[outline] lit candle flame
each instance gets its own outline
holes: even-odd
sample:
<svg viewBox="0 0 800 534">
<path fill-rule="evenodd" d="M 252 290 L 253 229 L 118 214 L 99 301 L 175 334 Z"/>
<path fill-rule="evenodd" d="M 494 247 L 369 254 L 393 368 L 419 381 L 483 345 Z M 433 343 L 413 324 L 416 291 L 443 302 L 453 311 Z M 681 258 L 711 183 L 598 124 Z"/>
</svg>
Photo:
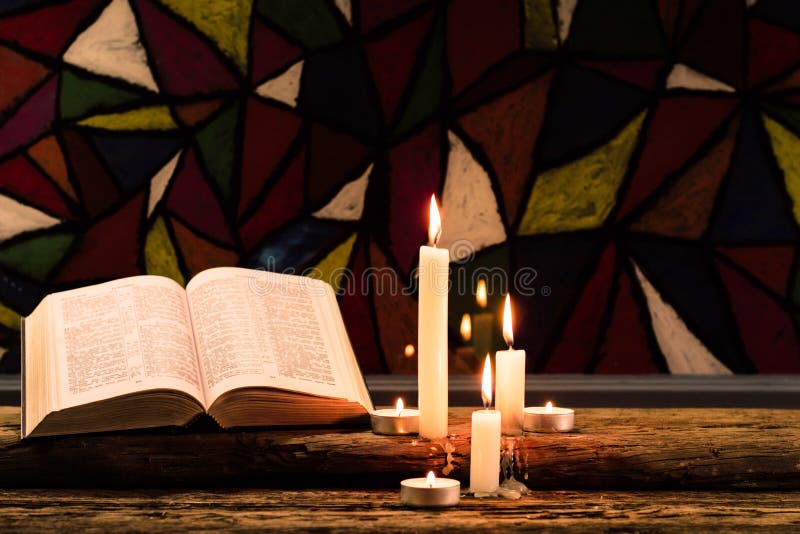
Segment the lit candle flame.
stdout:
<svg viewBox="0 0 800 534">
<path fill-rule="evenodd" d="M 437 244 L 441 235 L 442 230 L 441 225 L 441 219 L 437 204 L 435 195 L 431 196 L 430 208 L 429 227 L 428 231 L 429 245 L 435 247 Z"/>
<path fill-rule="evenodd" d="M 514 337 L 513 336 L 513 330 L 511 310 L 510 295 L 507 294 L 505 299 L 503 323 L 503 336 L 509 348 L 509 349 L 513 348 Z"/>
<path fill-rule="evenodd" d="M 483 309 L 487 307 L 487 288 L 485 279 L 481 278 L 477 281 L 476 296 L 476 301 L 479 307 Z"/>
<path fill-rule="evenodd" d="M 463 314 L 460 326 L 460 331 L 462 338 L 465 342 L 470 342 L 472 334 L 472 330 L 471 319 L 468 313 Z"/>
<path fill-rule="evenodd" d="M 413 344 L 407 344 L 404 348 L 404 355 L 406 358 L 410 358 L 414 356 L 415 354 L 415 348 Z"/>
<path fill-rule="evenodd" d="M 398 398 L 396 404 L 396 408 L 397 416 L 401 415 L 404 408 L 404 403 L 402 399 L 403 398 Z"/>
<path fill-rule="evenodd" d="M 545 413 L 549 413 L 548 414 L 553 412 L 553 403 L 549 401 L 546 404 L 545 409 Z"/>
<path fill-rule="evenodd" d="M 482 385 L 482 391 L 481 391 L 484 407 L 488 409 L 492 401 L 492 371 L 490 357 L 489 353 L 487 353 L 483 372 Z"/>
<path fill-rule="evenodd" d="M 429 488 L 433 488 L 435 483 L 436 478 L 434 473 L 433 471 L 429 471 L 426 478 L 427 479 L 427 483 Z"/>
</svg>

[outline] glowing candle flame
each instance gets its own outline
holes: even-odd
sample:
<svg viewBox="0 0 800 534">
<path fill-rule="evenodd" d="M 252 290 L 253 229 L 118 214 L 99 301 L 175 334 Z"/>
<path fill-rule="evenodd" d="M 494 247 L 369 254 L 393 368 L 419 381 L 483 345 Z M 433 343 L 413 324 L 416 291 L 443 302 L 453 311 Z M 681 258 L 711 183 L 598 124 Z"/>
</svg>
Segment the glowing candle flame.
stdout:
<svg viewBox="0 0 800 534">
<path fill-rule="evenodd" d="M 487 307 L 487 288 L 485 279 L 482 278 L 477 281 L 476 296 L 476 301 L 479 307 L 483 309 Z"/>
<path fill-rule="evenodd" d="M 472 334 L 472 330 L 471 319 L 469 314 L 465 313 L 462 317 L 460 325 L 460 331 L 462 338 L 465 342 L 470 342 Z"/>
<path fill-rule="evenodd" d="M 402 399 L 403 398 L 398 398 L 396 404 L 396 408 L 397 416 L 400 416 L 404 408 L 404 403 Z"/>
<path fill-rule="evenodd" d="M 441 227 L 441 220 L 437 204 L 435 195 L 431 196 L 430 208 L 429 227 L 428 231 L 429 245 L 434 247 L 436 246 L 441 235 L 442 228 Z"/>
<path fill-rule="evenodd" d="M 553 406 L 552 402 L 548 401 L 546 404 L 545 409 L 545 413 L 549 413 L 548 414 L 553 412 Z"/>
<path fill-rule="evenodd" d="M 415 348 L 413 344 L 407 344 L 404 348 L 404 355 L 406 358 L 410 358 L 414 356 L 415 354 Z"/>
<path fill-rule="evenodd" d="M 510 297 L 507 293 L 504 306 L 503 329 L 503 336 L 509 348 L 513 348 L 513 330 Z"/>
<path fill-rule="evenodd" d="M 492 370 L 491 365 L 490 356 L 487 352 L 484 368 L 482 382 L 482 398 L 484 407 L 488 409 L 492 401 Z"/>
<path fill-rule="evenodd" d="M 433 488 L 435 483 L 436 478 L 434 473 L 433 471 L 429 471 L 426 478 L 427 479 L 427 483 L 429 488 Z"/>
</svg>

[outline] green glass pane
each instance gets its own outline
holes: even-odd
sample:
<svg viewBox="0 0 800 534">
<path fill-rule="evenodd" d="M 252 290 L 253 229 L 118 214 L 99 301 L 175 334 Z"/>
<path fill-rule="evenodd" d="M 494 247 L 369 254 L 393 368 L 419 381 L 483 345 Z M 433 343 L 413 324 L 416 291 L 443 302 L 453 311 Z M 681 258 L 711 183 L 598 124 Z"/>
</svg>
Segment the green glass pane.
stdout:
<svg viewBox="0 0 800 534">
<path fill-rule="evenodd" d="M 800 107 L 791 107 L 784 105 L 768 103 L 764 103 L 763 106 L 768 113 L 781 120 L 785 126 L 792 130 L 795 134 L 800 135 Z"/>
<path fill-rule="evenodd" d="M 567 42 L 569 49 L 576 51 L 589 52 L 593 54 L 614 55 L 625 57 L 639 57 L 663 54 L 665 47 L 660 22 L 653 8 L 654 2 L 639 0 L 584 0 L 576 7 Z"/>
<path fill-rule="evenodd" d="M 317 48 L 338 42 L 343 37 L 335 14 L 332 10 L 333 2 L 322 0 L 260 0 L 257 5 L 257 12 L 283 29 L 294 38 L 310 48 Z"/>
<path fill-rule="evenodd" d="M 408 103 L 396 128 L 396 135 L 402 135 L 431 115 L 439 106 L 443 95 L 444 73 L 444 36 L 445 32 L 443 16 L 439 15 L 434 27 L 434 32 L 430 39 L 429 46 L 419 75 L 412 88 Z"/>
<path fill-rule="evenodd" d="M 66 69 L 62 74 L 59 102 L 61 118 L 73 119 L 85 116 L 91 112 L 133 102 L 141 98 L 138 93 L 111 86 L 103 82 L 82 76 Z"/>
<path fill-rule="evenodd" d="M 230 200 L 232 192 L 232 187 L 235 153 L 236 129 L 239 110 L 239 104 L 237 103 L 223 110 L 206 125 L 196 136 L 203 162 L 220 188 L 226 200 Z"/>
<path fill-rule="evenodd" d="M 52 269 L 62 258 L 73 241 L 75 236 L 67 233 L 44 235 L 20 242 L 0 250 L 0 264 L 11 268 L 18 272 L 39 280 L 44 280 Z"/>
</svg>

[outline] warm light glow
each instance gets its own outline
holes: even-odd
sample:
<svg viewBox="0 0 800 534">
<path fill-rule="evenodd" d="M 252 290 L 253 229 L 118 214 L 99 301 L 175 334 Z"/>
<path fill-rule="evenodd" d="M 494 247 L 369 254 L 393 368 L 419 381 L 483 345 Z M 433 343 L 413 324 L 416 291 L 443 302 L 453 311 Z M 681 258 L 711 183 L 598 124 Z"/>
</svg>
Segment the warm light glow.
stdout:
<svg viewBox="0 0 800 534">
<path fill-rule="evenodd" d="M 462 317 L 460 327 L 460 331 L 462 338 L 465 342 L 470 342 L 472 335 L 472 330 L 471 319 L 469 314 L 465 313 Z"/>
<path fill-rule="evenodd" d="M 482 278 L 477 281 L 476 296 L 476 301 L 479 307 L 483 309 L 487 307 L 487 288 L 485 279 Z"/>
<path fill-rule="evenodd" d="M 487 352 L 484 368 L 482 382 L 482 398 L 484 405 L 484 407 L 488 409 L 492 402 L 492 370 L 491 365 L 490 356 Z"/>
<path fill-rule="evenodd" d="M 402 399 L 403 398 L 398 398 L 396 404 L 396 411 L 398 416 L 400 416 L 404 408 L 404 403 Z"/>
<path fill-rule="evenodd" d="M 426 478 L 427 478 L 427 483 L 429 488 L 433 488 L 435 483 L 436 478 L 434 473 L 433 471 L 429 471 Z"/>
<path fill-rule="evenodd" d="M 429 245 L 435 247 L 437 244 L 441 235 L 441 220 L 437 204 L 435 195 L 431 195 L 430 211 L 428 235 L 429 239 Z"/>
<path fill-rule="evenodd" d="M 415 354 L 415 348 L 413 344 L 407 344 L 404 349 L 404 354 L 406 358 L 410 358 L 414 356 Z"/>
<path fill-rule="evenodd" d="M 553 409 L 553 403 L 549 401 L 546 404 L 545 409 L 545 413 L 552 413 Z"/>
<path fill-rule="evenodd" d="M 512 348 L 514 340 L 513 334 L 513 330 L 511 310 L 510 295 L 507 294 L 505 300 L 503 322 L 503 336 L 509 348 Z"/>
</svg>

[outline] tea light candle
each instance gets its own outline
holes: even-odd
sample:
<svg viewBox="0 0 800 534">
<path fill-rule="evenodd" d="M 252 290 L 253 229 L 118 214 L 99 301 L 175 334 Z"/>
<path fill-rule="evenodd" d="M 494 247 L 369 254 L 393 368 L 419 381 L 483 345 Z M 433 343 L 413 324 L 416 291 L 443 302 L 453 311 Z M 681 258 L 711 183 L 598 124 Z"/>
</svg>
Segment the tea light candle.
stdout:
<svg viewBox="0 0 800 534">
<path fill-rule="evenodd" d="M 525 386 L 525 366 L 526 354 L 524 350 L 513 350 L 513 331 L 510 300 L 510 296 L 506 295 L 504 311 L 503 330 L 504 339 L 508 345 L 508 350 L 496 352 L 496 408 L 502 415 L 501 420 L 502 434 L 512 436 L 521 435 L 523 428 L 523 417 Z"/>
<path fill-rule="evenodd" d="M 542 407 L 529 407 L 524 410 L 524 431 L 549 433 L 562 432 L 570 432 L 574 426 L 574 410 L 566 408 L 554 407 L 552 402 L 547 402 L 546 406 Z"/>
<path fill-rule="evenodd" d="M 482 396 L 485 409 L 475 411 L 472 415 L 470 461 L 470 491 L 474 493 L 493 493 L 497 491 L 499 484 L 501 436 L 501 415 L 499 411 L 489 409 L 492 398 L 492 376 L 490 359 L 487 354 L 484 367 L 482 386 Z"/>
<path fill-rule="evenodd" d="M 403 505 L 414 507 L 428 507 L 432 508 L 453 506 L 459 503 L 460 495 L 460 481 L 447 478 L 437 478 L 431 470 L 425 478 L 415 478 L 403 480 L 401 484 L 400 500 Z"/>
<path fill-rule="evenodd" d="M 439 249 L 436 245 L 441 234 L 441 220 L 435 198 L 432 194 L 430 206 L 429 246 L 420 247 L 419 272 L 418 332 L 418 387 L 419 433 L 422 438 L 432 439 L 446 437 L 448 433 L 448 322 L 449 250 Z"/>
<path fill-rule="evenodd" d="M 383 435 L 400 435 L 417 434 L 419 429 L 419 414 L 418 410 L 414 409 L 405 408 L 402 398 L 398 398 L 395 408 L 383 409 L 375 410 L 370 414 L 373 433 Z"/>
</svg>

